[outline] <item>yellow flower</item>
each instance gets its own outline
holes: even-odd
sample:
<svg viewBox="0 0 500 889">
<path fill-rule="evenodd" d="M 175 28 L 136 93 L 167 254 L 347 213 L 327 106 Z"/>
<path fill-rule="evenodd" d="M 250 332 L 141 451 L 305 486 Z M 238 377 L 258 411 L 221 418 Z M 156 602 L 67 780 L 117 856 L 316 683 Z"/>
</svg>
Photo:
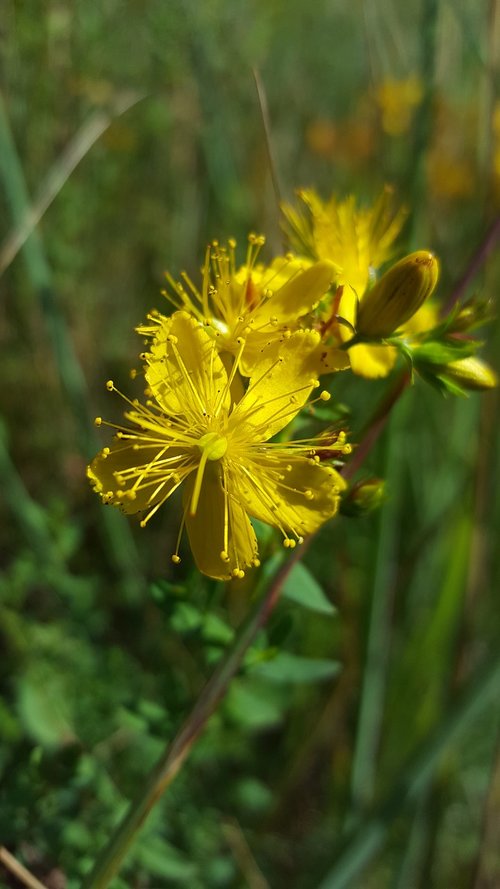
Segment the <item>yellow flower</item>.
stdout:
<svg viewBox="0 0 500 889">
<path fill-rule="evenodd" d="M 296 415 L 318 384 L 316 372 L 319 334 L 300 330 L 283 339 L 278 355 L 276 345 L 265 351 L 242 399 L 233 403 L 230 386 L 238 371 L 245 345 L 243 338 L 238 342 L 238 353 L 229 374 L 220 358 L 215 340 L 196 320 L 180 310 L 169 319 L 169 332 L 160 350 L 149 354 L 145 371 L 151 398 L 145 405 L 133 400 L 125 416 L 130 426 L 118 427 L 114 442 L 94 459 L 87 472 L 103 502 L 116 504 L 126 513 L 141 513 L 143 527 L 179 486 L 183 486 L 183 518 L 173 562 L 180 562 L 178 551 L 182 529 L 186 528 L 197 566 L 204 573 L 215 578 L 243 577 L 246 567 L 259 565 L 257 541 L 249 515 L 281 530 L 285 547 L 293 547 L 337 512 L 340 493 L 346 484 L 335 469 L 320 462 L 350 452 L 343 434 L 282 444 L 268 441 Z M 327 400 L 328 393 L 321 393 L 318 399 Z M 115 390 L 111 380 L 107 388 Z"/>
<path fill-rule="evenodd" d="M 382 115 L 382 125 L 385 132 L 391 136 L 399 136 L 407 132 L 411 124 L 414 111 L 422 101 L 423 95 L 423 88 L 420 79 L 413 74 L 408 77 L 400 80 L 388 78 L 381 83 L 376 90 L 375 99 L 380 108 Z"/>
<path fill-rule="evenodd" d="M 326 203 L 312 190 L 301 190 L 299 196 L 306 208 L 298 210 L 290 204 L 283 204 L 282 209 L 285 219 L 285 228 L 292 247 L 300 254 L 304 254 L 314 260 L 327 260 L 333 263 L 336 269 L 335 281 L 337 285 L 349 285 L 358 295 L 364 293 L 375 270 L 381 266 L 391 255 L 393 242 L 401 230 L 406 214 L 404 210 L 392 211 L 392 191 L 386 187 L 372 207 L 358 207 L 354 195 L 340 201 L 334 194 Z"/>
<path fill-rule="evenodd" d="M 242 336 L 245 340 L 245 346 L 240 357 L 240 367 L 243 375 L 250 376 L 263 348 L 272 340 L 281 338 L 284 332 L 297 329 L 301 318 L 310 312 L 327 292 L 335 276 L 335 267 L 328 261 L 312 262 L 288 256 L 275 259 L 269 267 L 257 263 L 258 254 L 265 241 L 263 236 L 250 235 L 246 263 L 238 269 L 235 262 L 235 242 L 231 239 L 226 246 L 215 242 L 207 248 L 200 290 L 184 272 L 182 282 L 177 282 L 168 274 L 167 278 L 170 289 L 163 293 L 177 309 L 183 309 L 210 328 L 217 337 L 217 350 L 234 355 L 240 353 L 239 341 Z M 164 339 L 169 328 L 168 318 L 154 310 L 148 317 L 149 323 L 138 328 L 139 333 L 158 339 Z"/>
</svg>

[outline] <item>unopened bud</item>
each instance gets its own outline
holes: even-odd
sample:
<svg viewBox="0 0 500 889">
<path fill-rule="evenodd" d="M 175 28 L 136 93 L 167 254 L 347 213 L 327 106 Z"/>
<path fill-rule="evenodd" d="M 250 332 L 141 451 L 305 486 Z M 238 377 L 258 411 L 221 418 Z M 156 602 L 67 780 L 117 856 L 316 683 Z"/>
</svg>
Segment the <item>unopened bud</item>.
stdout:
<svg viewBox="0 0 500 889">
<path fill-rule="evenodd" d="M 356 329 L 358 335 L 373 338 L 382 338 L 388 336 L 413 316 L 433 291 L 438 280 L 439 266 L 436 257 L 428 251 L 418 251 L 407 256 L 391 267 L 363 297 L 359 305 Z"/>
<path fill-rule="evenodd" d="M 492 388 L 498 385 L 498 377 L 492 368 L 487 364 L 481 360 L 473 356 L 469 356 L 447 364 L 442 367 L 435 367 L 435 373 L 456 384 L 461 388 L 465 390 L 484 390 Z"/>
<path fill-rule="evenodd" d="M 369 514 L 379 507 L 383 501 L 385 496 L 385 484 L 383 480 L 376 478 L 372 478 L 359 482 L 350 488 L 341 501 L 340 511 L 343 515 L 351 517 L 361 517 Z"/>
</svg>

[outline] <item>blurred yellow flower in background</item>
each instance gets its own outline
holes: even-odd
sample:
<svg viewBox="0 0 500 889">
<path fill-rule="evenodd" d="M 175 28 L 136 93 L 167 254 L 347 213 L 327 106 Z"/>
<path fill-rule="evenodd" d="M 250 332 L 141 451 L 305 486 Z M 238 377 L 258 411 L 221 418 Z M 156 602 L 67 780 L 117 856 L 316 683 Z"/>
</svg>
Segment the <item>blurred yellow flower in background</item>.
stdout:
<svg viewBox="0 0 500 889">
<path fill-rule="evenodd" d="M 404 325 L 407 332 L 415 332 L 422 322 L 435 323 L 435 314 L 427 310 L 418 318 L 420 307 L 434 287 L 437 279 L 437 263 L 433 257 L 430 264 L 420 261 L 432 255 L 425 251 L 413 254 L 391 268 L 379 282 L 375 283 L 376 270 L 390 258 L 394 244 L 406 217 L 405 209 L 394 209 L 391 189 L 386 187 L 371 207 L 359 207 L 353 195 L 341 201 L 334 195 L 324 203 L 313 190 L 300 191 L 299 196 L 304 206 L 282 205 L 286 231 L 294 250 L 315 260 L 330 260 L 336 269 L 337 298 L 324 301 L 320 307 L 320 330 L 328 348 L 324 354 L 324 369 L 329 370 L 351 367 L 354 373 L 369 378 L 384 377 L 390 372 L 396 360 L 397 350 L 386 343 L 364 342 L 354 345 L 347 351 L 338 350 L 357 332 L 373 339 L 382 339 Z M 398 279 L 397 294 L 387 292 L 388 283 Z M 426 267 L 425 279 L 424 289 L 419 275 Z"/>
<path fill-rule="evenodd" d="M 406 217 L 406 211 L 402 209 L 394 210 L 391 188 L 385 188 L 371 207 L 359 207 L 354 195 L 341 200 L 334 194 L 328 201 L 323 201 L 314 190 L 299 190 L 298 196 L 303 205 L 298 208 L 288 203 L 282 204 L 285 231 L 292 247 L 298 254 L 307 256 L 314 260 L 327 260 L 333 263 L 336 269 L 335 284 L 348 285 L 358 293 L 364 292 L 374 271 L 390 258 L 394 241 L 400 232 Z"/>
<path fill-rule="evenodd" d="M 375 99 L 381 113 L 382 128 L 389 136 L 402 136 L 410 129 L 414 112 L 421 102 L 423 97 L 423 86 L 419 77 L 414 74 L 402 79 L 387 78 L 376 88 Z"/>
</svg>

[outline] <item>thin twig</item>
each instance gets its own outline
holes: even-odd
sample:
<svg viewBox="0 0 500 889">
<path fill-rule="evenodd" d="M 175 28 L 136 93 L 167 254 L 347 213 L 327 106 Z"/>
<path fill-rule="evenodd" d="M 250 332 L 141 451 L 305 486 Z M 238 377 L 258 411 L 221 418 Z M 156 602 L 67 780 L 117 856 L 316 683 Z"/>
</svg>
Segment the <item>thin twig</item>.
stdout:
<svg viewBox="0 0 500 889">
<path fill-rule="evenodd" d="M 481 243 L 472 257 L 463 275 L 459 280 L 455 287 L 445 308 L 445 313 L 449 312 L 457 302 L 461 300 L 471 283 L 482 267 L 495 247 L 500 237 L 500 215 L 490 227 Z"/>
<path fill-rule="evenodd" d="M 2 845 L 0 848 L 0 862 L 21 882 L 29 889 L 46 889 L 46 886 L 43 884 Z"/>
<path fill-rule="evenodd" d="M 360 444 L 356 448 L 351 459 L 342 470 L 342 475 L 347 479 L 351 479 L 363 463 L 367 455 L 372 449 L 386 425 L 390 412 L 410 383 L 410 375 L 405 370 L 396 380 L 394 384 L 374 413 L 365 427 L 365 431 L 361 438 Z"/>
<path fill-rule="evenodd" d="M 252 68 L 261 115 L 265 139 L 266 151 L 268 158 L 269 168 L 275 197 L 278 208 L 281 206 L 281 191 L 277 169 L 273 153 L 271 138 L 271 129 L 267 99 L 264 87 L 258 69 Z"/>
<path fill-rule="evenodd" d="M 101 110 L 97 111 L 81 127 L 55 162 L 32 205 L 27 207 L 23 218 L 6 238 L 0 248 L 0 275 L 8 268 L 29 236 L 77 166 L 100 137 L 110 126 L 117 117 L 123 114 L 145 97 L 145 93 L 127 92 L 116 96 L 109 111 Z"/>
<path fill-rule="evenodd" d="M 234 857 L 248 886 L 248 889 L 270 889 L 269 884 L 263 875 L 255 859 L 244 834 L 240 826 L 236 820 L 232 819 L 223 822 L 222 827 L 223 833 Z"/>
</svg>

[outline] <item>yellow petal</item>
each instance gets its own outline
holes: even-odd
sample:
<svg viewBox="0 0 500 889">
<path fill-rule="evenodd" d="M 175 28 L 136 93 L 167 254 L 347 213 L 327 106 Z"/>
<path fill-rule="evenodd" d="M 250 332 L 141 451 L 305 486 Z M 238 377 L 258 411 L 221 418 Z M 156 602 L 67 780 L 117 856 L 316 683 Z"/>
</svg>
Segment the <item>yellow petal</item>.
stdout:
<svg viewBox="0 0 500 889">
<path fill-rule="evenodd" d="M 234 409 L 228 421 L 228 432 L 233 431 L 237 437 L 250 435 L 254 441 L 266 441 L 288 424 L 306 402 L 312 389 L 316 383 L 319 371 L 321 353 L 319 348 L 320 340 L 319 334 L 314 331 L 297 331 L 289 337 L 269 344 L 264 350 L 260 360 L 255 367 L 249 386 L 244 396 Z"/>
<path fill-rule="evenodd" d="M 357 375 L 370 379 L 382 378 L 387 376 L 393 368 L 397 358 L 397 351 L 394 347 L 383 344 L 372 345 L 360 344 L 350 348 L 348 352 L 351 364 L 352 371 Z"/>
<path fill-rule="evenodd" d="M 310 267 L 300 271 L 296 271 L 289 280 L 277 289 L 274 288 L 272 278 L 268 285 L 273 294 L 261 303 L 252 314 L 252 324 L 256 331 L 260 326 L 269 324 L 271 318 L 276 318 L 278 324 L 285 324 L 293 322 L 295 327 L 298 319 L 311 311 L 328 291 L 336 275 L 335 266 L 327 260 L 318 262 Z"/>
<path fill-rule="evenodd" d="M 358 304 L 359 301 L 358 294 L 351 286 L 347 285 L 343 290 L 338 309 L 338 318 L 348 323 L 339 323 L 338 327 L 338 331 L 341 341 L 349 340 L 353 335 L 353 331 L 355 327 Z M 360 296 L 363 294 L 361 290 Z"/>
<path fill-rule="evenodd" d="M 320 346 L 320 374 L 335 372 L 349 369 L 351 365 L 348 352 L 344 351 L 332 346 Z"/>
<path fill-rule="evenodd" d="M 145 376 L 154 396 L 161 407 L 168 414 L 192 415 L 198 417 L 204 413 L 212 413 L 220 394 L 223 393 L 226 406 L 230 405 L 230 393 L 227 384 L 227 374 L 218 355 L 214 337 L 194 319 L 185 312 L 179 310 L 161 324 L 146 356 L 147 362 Z"/>
<path fill-rule="evenodd" d="M 193 475 L 188 478 L 184 491 L 183 500 L 185 507 L 186 527 L 195 562 L 199 570 L 210 577 L 226 580 L 234 576 L 234 572 L 241 571 L 257 562 L 258 550 L 256 536 L 237 491 L 231 490 L 229 496 L 225 494 L 222 482 L 222 463 L 207 463 L 195 516 L 189 514 L 195 480 Z M 226 520 L 228 534 L 225 542 L 225 528 Z"/>
<path fill-rule="evenodd" d="M 413 335 L 429 331 L 438 325 L 439 321 L 439 306 L 431 301 L 426 301 L 411 318 L 405 323 L 401 329 L 402 333 Z"/>
<path fill-rule="evenodd" d="M 243 477 L 246 482 L 242 487 L 242 494 L 247 510 L 250 515 L 291 535 L 302 536 L 312 533 L 337 512 L 341 493 L 346 486 L 344 479 L 332 467 L 320 464 L 306 457 L 291 457 L 285 450 L 281 453 L 277 448 L 257 462 L 258 458 L 251 460 Z"/>
<path fill-rule="evenodd" d="M 163 443 L 156 446 L 141 446 L 137 449 L 131 444 L 120 441 L 101 451 L 87 468 L 87 476 L 104 501 L 119 506 L 127 515 L 149 510 L 158 503 L 166 499 L 178 485 L 180 478 L 186 474 L 185 455 L 177 449 L 166 447 Z"/>
</svg>

